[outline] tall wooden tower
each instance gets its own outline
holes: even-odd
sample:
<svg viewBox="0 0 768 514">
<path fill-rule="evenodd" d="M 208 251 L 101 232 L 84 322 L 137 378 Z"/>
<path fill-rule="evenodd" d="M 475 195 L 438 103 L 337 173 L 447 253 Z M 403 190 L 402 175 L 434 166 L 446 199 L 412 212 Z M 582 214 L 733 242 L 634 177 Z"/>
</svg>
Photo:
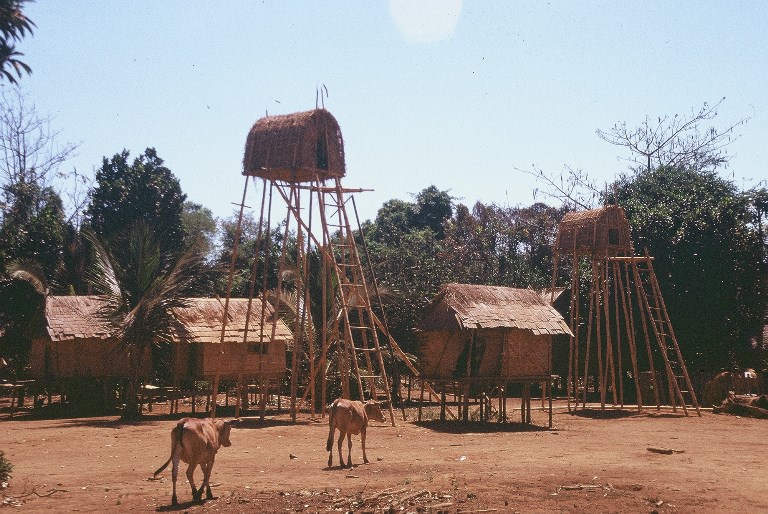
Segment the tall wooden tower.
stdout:
<svg viewBox="0 0 768 514">
<path fill-rule="evenodd" d="M 569 347 L 568 406 L 586 406 L 588 389 L 592 387 L 599 392 L 601 408 L 605 408 L 607 397 L 615 405 L 624 405 L 625 382 L 633 386 L 638 410 L 653 402 L 659 408 L 666 402 L 676 411 L 679 405 L 687 415 L 689 405 L 700 415 L 699 406 L 653 268 L 653 256 L 635 256 L 630 236 L 630 228 L 622 208 L 611 204 L 602 208 L 565 214 L 559 227 L 554 249 L 553 289 L 561 259 L 570 258 L 572 266 L 570 311 L 572 336 Z M 587 267 L 590 275 L 586 317 L 582 311 L 580 295 L 580 269 Z"/>
<path fill-rule="evenodd" d="M 340 129 L 335 118 L 325 108 L 310 111 L 262 118 L 253 125 L 247 137 L 243 167 L 245 181 L 228 285 L 227 300 L 231 292 L 249 180 L 261 187 L 259 215 L 249 287 L 249 299 L 258 296 L 275 304 L 276 310 L 290 313 L 294 336 L 291 367 L 291 413 L 294 420 L 300 403 L 307 401 L 314 416 L 316 405 L 325 405 L 333 399 L 326 397 L 330 388 L 338 390 L 343 397 L 385 400 L 394 426 L 390 381 L 386 373 L 384 352 L 402 353 L 373 307 L 378 307 L 378 290 L 366 257 L 365 248 L 359 248 L 354 235 L 359 232 L 359 221 L 352 193 L 364 191 L 343 188 L 341 181 L 345 174 L 344 146 Z M 271 234 L 272 214 L 280 211 L 274 204 L 285 204 L 281 239 Z M 266 334 L 273 330 L 268 320 L 252 328 Z M 289 247 L 289 234 L 295 234 L 295 247 Z M 281 240 L 279 249 L 273 246 L 276 239 Z"/>
</svg>

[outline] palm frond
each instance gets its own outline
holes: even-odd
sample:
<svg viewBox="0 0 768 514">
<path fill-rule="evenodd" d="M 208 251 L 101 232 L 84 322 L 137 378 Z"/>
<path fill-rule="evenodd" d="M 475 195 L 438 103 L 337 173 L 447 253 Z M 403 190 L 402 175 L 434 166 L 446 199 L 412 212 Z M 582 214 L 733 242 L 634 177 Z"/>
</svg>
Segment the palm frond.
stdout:
<svg viewBox="0 0 768 514">
<path fill-rule="evenodd" d="M 10 262 L 6 267 L 6 271 L 11 280 L 20 280 L 28 282 L 40 295 L 47 296 L 49 293 L 49 288 L 42 268 L 36 263 L 32 261 L 22 260 Z"/>
</svg>

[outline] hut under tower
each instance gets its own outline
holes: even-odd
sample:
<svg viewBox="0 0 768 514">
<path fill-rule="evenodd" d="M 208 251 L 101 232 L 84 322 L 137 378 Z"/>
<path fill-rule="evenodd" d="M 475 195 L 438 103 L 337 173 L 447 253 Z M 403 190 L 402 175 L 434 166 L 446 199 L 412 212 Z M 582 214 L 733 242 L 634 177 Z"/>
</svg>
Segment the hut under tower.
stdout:
<svg viewBox="0 0 768 514">
<path fill-rule="evenodd" d="M 295 419 L 301 403 L 306 402 L 314 417 L 316 407 L 325 405 L 331 401 L 330 394 L 351 398 L 385 400 L 393 426 L 394 420 L 390 391 L 392 386 L 384 365 L 384 351 L 405 357 L 388 331 L 365 248 L 358 248 L 352 229 L 360 230 L 353 193 L 365 190 L 344 188 L 341 183 L 345 170 L 343 138 L 337 120 L 324 108 L 309 111 L 261 118 L 252 127 L 247 137 L 242 172 L 245 178 L 226 300 L 231 294 L 233 274 L 249 182 L 254 182 L 260 190 L 258 224 L 248 296 L 279 302 L 285 311 L 290 311 L 294 343 L 290 377 L 291 415 Z M 280 249 L 272 248 L 271 227 L 279 222 L 285 225 Z M 280 211 L 274 204 L 285 204 L 284 217 L 273 221 L 272 215 Z M 262 324 L 250 330 L 267 331 L 271 329 Z M 290 234 L 295 234 L 295 245 L 288 247 Z"/>
<path fill-rule="evenodd" d="M 608 205 L 603 208 L 567 213 L 560 223 L 553 251 L 554 266 L 552 284 L 554 289 L 559 266 L 563 259 L 570 259 L 572 272 L 571 277 L 569 368 L 567 386 L 569 407 L 586 406 L 588 389 L 592 386 L 599 393 L 601 408 L 605 407 L 610 392 L 613 405 L 625 405 L 625 393 L 635 398 L 638 410 L 652 402 L 659 408 L 666 402 L 676 411 L 679 405 L 687 416 L 690 405 L 699 413 L 699 406 L 653 267 L 653 259 L 650 255 L 636 256 L 631 240 L 631 230 L 623 209 L 615 205 Z M 579 293 L 581 281 L 580 270 L 586 263 L 589 267 L 589 291 L 584 314 Z M 625 377 L 629 377 L 634 390 L 625 391 Z"/>
<path fill-rule="evenodd" d="M 538 292 L 528 289 L 465 284 L 446 284 L 426 308 L 424 316 L 418 327 L 419 351 L 423 380 L 431 382 L 441 393 L 441 418 L 445 417 L 445 389 L 459 390 L 463 400 L 459 403 L 459 417 L 468 421 L 470 398 L 490 399 L 497 395 L 499 421 L 506 421 L 506 389 L 509 384 L 522 384 L 521 405 L 521 422 L 530 424 L 530 385 L 536 383 L 550 385 L 552 378 L 552 359 L 553 337 L 559 335 L 570 335 L 569 327 L 560 314 Z M 550 429 L 552 424 L 552 407 L 550 390 L 549 416 Z M 481 419 L 490 419 L 483 412 L 485 402 L 481 401 Z M 545 385 L 542 398 L 549 388 Z"/>
</svg>

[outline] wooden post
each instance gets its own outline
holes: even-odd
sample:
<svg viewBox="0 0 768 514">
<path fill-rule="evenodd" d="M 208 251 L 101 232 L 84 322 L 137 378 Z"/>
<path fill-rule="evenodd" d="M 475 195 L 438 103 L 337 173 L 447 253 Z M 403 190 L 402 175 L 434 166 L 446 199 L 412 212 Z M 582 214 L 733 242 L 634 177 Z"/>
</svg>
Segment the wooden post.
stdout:
<svg viewBox="0 0 768 514">
<path fill-rule="evenodd" d="M 440 405 L 440 421 L 445 421 L 446 417 L 445 415 L 446 405 L 446 401 L 445 384 L 441 392 Z"/>
<path fill-rule="evenodd" d="M 548 399 L 549 409 L 549 423 L 548 425 L 549 429 L 552 429 L 553 423 L 553 399 L 551 383 L 550 381 L 549 395 Z"/>
<path fill-rule="evenodd" d="M 631 298 L 629 284 L 629 278 L 627 265 L 625 261 L 624 266 L 624 276 L 619 271 L 619 293 L 621 297 L 621 302 L 625 320 L 625 324 L 629 346 L 635 386 L 637 409 L 639 413 L 642 409 L 642 394 L 639 379 L 639 368 L 637 359 L 634 318 L 633 310 L 631 307 Z"/>
<path fill-rule="evenodd" d="M 237 256 L 243 216 L 249 176 L 246 176 L 242 199 L 240 203 L 240 207 L 235 236 L 233 243 L 233 248 L 228 277 L 227 287 L 222 319 L 222 327 L 220 337 L 220 344 L 216 369 L 214 378 L 213 391 L 214 398 L 210 413 L 212 418 L 216 418 L 216 398 L 220 377 L 221 361 L 223 357 L 224 347 L 224 341 L 228 316 L 228 310 Z"/>
</svg>

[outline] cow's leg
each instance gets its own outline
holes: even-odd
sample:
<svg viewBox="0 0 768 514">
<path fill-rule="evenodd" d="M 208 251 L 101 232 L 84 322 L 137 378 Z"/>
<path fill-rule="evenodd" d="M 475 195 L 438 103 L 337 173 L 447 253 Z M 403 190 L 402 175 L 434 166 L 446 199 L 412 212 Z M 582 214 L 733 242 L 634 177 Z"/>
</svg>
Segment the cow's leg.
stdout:
<svg viewBox="0 0 768 514">
<path fill-rule="evenodd" d="M 344 460 L 342 456 L 342 446 L 345 435 L 345 434 L 340 428 L 339 430 L 339 437 L 337 443 L 338 452 L 339 458 L 339 466 L 342 467 L 344 466 Z"/>
<path fill-rule="evenodd" d="M 347 435 L 348 454 L 347 463 L 347 467 L 352 467 L 351 456 L 351 432 L 348 432 Z"/>
<path fill-rule="evenodd" d="M 205 480 L 207 468 L 207 463 L 205 462 L 201 462 L 200 465 L 201 471 L 203 474 L 203 479 L 200 488 L 198 488 L 196 493 L 198 498 L 198 500 L 202 501 L 202 495 L 206 485 L 206 480 Z"/>
<path fill-rule="evenodd" d="M 198 463 L 190 463 L 187 470 L 186 475 L 190 485 L 192 493 L 193 501 L 200 501 L 201 497 L 201 494 L 199 494 L 195 486 L 194 479 L 194 471 Z"/>
<path fill-rule="evenodd" d="M 177 451 L 172 456 L 172 491 L 172 505 L 178 505 L 176 487 L 179 465 L 180 457 Z"/>
<path fill-rule="evenodd" d="M 369 463 L 368 459 L 367 459 L 365 443 L 366 439 L 366 428 L 364 425 L 361 429 L 361 441 L 363 456 L 364 463 L 367 464 Z"/>
<path fill-rule="evenodd" d="M 212 492 L 210 486 L 210 477 L 215 458 L 215 455 L 210 458 L 207 464 L 203 469 L 204 473 L 204 483 L 206 491 L 206 499 L 213 499 Z M 201 484 L 201 488 L 199 494 L 202 498 L 202 491 L 203 487 Z"/>
</svg>

